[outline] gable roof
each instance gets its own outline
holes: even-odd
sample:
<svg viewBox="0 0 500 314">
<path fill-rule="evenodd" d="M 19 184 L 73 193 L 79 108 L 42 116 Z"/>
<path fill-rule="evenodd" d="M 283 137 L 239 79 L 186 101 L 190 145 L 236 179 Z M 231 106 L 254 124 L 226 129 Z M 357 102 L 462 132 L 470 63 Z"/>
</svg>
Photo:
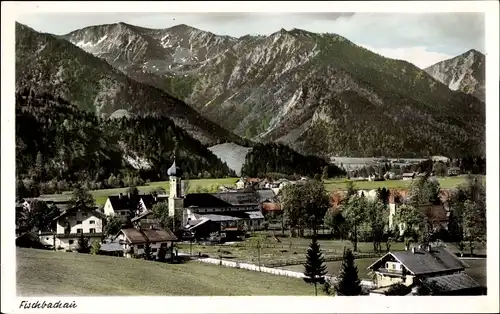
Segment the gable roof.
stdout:
<svg viewBox="0 0 500 314">
<path fill-rule="evenodd" d="M 243 204 L 251 202 L 256 202 L 258 199 L 258 195 L 253 191 L 243 191 L 239 192 L 225 192 L 213 193 L 212 195 L 224 201 L 233 205 Z"/>
<path fill-rule="evenodd" d="M 429 253 L 427 250 L 415 250 L 415 254 L 411 251 L 406 251 L 390 252 L 385 255 L 372 264 L 366 269 L 371 269 L 382 260 L 386 258 L 388 255 L 392 255 L 395 259 L 405 266 L 411 273 L 418 275 L 456 270 L 457 271 L 463 270 L 468 266 L 464 263 L 455 255 L 443 247 L 433 247 Z"/>
<path fill-rule="evenodd" d="M 69 208 L 63 211 L 60 215 L 53 219 L 53 220 L 57 220 L 61 218 L 70 214 L 73 214 L 80 211 L 90 213 L 94 215 L 95 217 L 103 219 L 104 217 L 105 219 L 105 214 L 99 211 L 97 207 L 93 207 L 95 208 L 86 208 L 82 209 L 78 208 Z"/>
<path fill-rule="evenodd" d="M 262 202 L 267 200 L 271 201 L 275 198 L 275 194 L 273 190 L 271 189 L 260 189 L 256 191 L 256 192 L 259 198 L 259 201 Z"/>
<path fill-rule="evenodd" d="M 108 196 L 108 200 L 109 200 L 114 210 L 131 210 L 129 209 L 135 210 L 140 200 L 140 198 L 144 195 L 133 195 L 129 196 L 125 194 L 126 195 L 112 195 Z"/>
<path fill-rule="evenodd" d="M 226 208 L 231 207 L 233 205 L 217 197 L 212 194 L 206 193 L 193 193 L 185 195 L 184 202 L 184 207 L 196 206 L 197 207 L 221 207 Z"/>
<path fill-rule="evenodd" d="M 153 212 L 151 210 L 147 210 L 145 211 L 139 215 L 131 219 L 131 222 L 134 222 L 146 217 L 147 216 L 151 215 Z"/>
<path fill-rule="evenodd" d="M 421 281 L 426 285 L 430 287 L 435 286 L 441 291 L 445 292 L 462 290 L 467 289 L 479 288 L 481 286 L 469 276 L 463 272 L 462 273 L 431 277 L 426 278 Z"/>
<path fill-rule="evenodd" d="M 130 228 L 126 228 L 119 231 L 124 234 L 127 239 L 133 244 L 138 244 L 150 242 L 178 241 L 177 237 L 168 228 L 162 229 L 142 229 Z"/>
</svg>

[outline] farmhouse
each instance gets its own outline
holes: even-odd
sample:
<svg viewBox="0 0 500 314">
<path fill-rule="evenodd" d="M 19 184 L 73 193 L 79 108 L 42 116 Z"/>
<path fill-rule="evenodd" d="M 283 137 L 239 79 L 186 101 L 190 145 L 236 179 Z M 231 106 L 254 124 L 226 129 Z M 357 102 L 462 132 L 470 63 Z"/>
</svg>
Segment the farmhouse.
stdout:
<svg viewBox="0 0 500 314">
<path fill-rule="evenodd" d="M 167 251 L 171 251 L 173 247 L 173 242 L 178 241 L 177 237 L 167 228 L 163 229 L 152 227 L 148 229 L 136 228 L 129 228 L 121 229 L 116 238 L 123 249 L 124 256 L 129 258 L 135 255 L 142 255 L 144 252 L 144 248 L 147 243 L 150 244 L 152 255 L 157 259 L 160 248 L 162 248 Z"/>
<path fill-rule="evenodd" d="M 78 240 L 82 234 L 89 239 L 89 243 L 96 241 L 101 242 L 103 234 L 103 222 L 104 216 L 101 212 L 94 208 L 73 208 L 65 211 L 53 220 L 57 222 L 55 244 L 56 248 L 69 249 L 76 249 L 78 245 Z"/>
<path fill-rule="evenodd" d="M 480 285 L 467 275 L 464 271 L 468 266 L 445 248 L 436 246 L 427 245 L 414 247 L 410 250 L 398 252 L 390 252 L 385 255 L 368 267 L 375 275 L 376 288 L 370 292 L 370 295 L 382 295 L 393 285 L 399 283 L 413 288 L 419 286 L 423 286 L 435 293 L 446 295 L 465 295 L 480 294 L 481 289 Z"/>
</svg>

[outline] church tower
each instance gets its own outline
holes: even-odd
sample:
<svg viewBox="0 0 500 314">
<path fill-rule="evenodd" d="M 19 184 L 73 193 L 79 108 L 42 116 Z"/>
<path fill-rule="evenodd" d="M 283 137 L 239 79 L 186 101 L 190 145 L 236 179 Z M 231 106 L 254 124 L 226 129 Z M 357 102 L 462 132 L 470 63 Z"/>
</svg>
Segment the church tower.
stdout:
<svg viewBox="0 0 500 314">
<path fill-rule="evenodd" d="M 183 214 L 184 204 L 184 200 L 181 194 L 182 193 L 181 182 L 182 170 L 176 165 L 175 158 L 172 165 L 167 171 L 169 178 L 170 192 L 168 204 L 169 208 L 169 216 L 171 217 L 177 214 Z"/>
</svg>

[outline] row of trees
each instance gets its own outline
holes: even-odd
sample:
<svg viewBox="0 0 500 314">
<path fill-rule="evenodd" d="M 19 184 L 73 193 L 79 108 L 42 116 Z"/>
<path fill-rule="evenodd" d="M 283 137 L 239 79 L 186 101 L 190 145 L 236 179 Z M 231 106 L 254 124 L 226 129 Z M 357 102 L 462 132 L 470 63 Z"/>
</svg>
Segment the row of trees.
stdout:
<svg viewBox="0 0 500 314">
<path fill-rule="evenodd" d="M 329 199 L 323 185 L 320 181 L 312 180 L 303 185 L 290 185 L 283 188 L 279 196 L 283 210 L 281 217 L 282 232 L 286 227 L 290 228 L 291 235 L 303 236 L 306 229 L 312 230 L 313 235 L 317 234 L 318 227 L 323 225 L 329 228 L 333 237 L 341 239 L 347 239 L 352 242 L 354 251 L 358 251 L 357 242 L 373 242 L 374 252 L 382 252 L 382 243 L 386 242 L 386 250 L 390 250 L 390 242 L 401 240 L 408 246 L 411 242 L 428 242 L 440 239 L 444 241 L 454 241 L 462 249 L 467 243 L 472 253 L 475 245 L 485 241 L 486 231 L 486 202 L 484 185 L 478 177 L 468 176 L 465 184 L 459 186 L 448 201 L 450 213 L 448 219 L 448 229 L 441 225 L 443 218 L 439 212 L 434 211 L 433 205 L 444 206 L 440 197 L 440 185 L 436 179 L 426 176 L 414 181 L 410 186 L 407 199 L 401 199 L 396 211 L 392 217 L 392 226 L 389 226 L 390 219 L 387 207 L 389 192 L 386 188 L 379 189 L 375 199 L 370 199 L 359 193 L 351 181 L 347 187 L 347 196 L 336 209 L 330 209 Z"/>
</svg>

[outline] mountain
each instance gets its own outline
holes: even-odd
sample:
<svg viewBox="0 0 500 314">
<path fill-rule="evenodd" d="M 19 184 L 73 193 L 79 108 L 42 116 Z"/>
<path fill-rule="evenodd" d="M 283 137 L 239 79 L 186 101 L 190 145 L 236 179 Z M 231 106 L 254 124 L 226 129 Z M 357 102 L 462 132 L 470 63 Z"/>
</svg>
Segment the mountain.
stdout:
<svg viewBox="0 0 500 314">
<path fill-rule="evenodd" d="M 186 178 L 235 176 L 234 172 L 203 145 L 181 128 L 176 126 L 173 121 L 166 117 L 132 117 L 128 119 L 99 119 L 91 112 L 83 110 L 59 97 L 44 93 L 38 93 L 27 88 L 16 92 L 16 171 L 18 180 L 33 179 L 39 186 L 40 192 L 49 194 L 70 188 L 70 184 L 79 182 L 93 189 L 107 187 L 138 185 L 147 181 L 168 180 L 167 170 L 173 162 L 174 152 L 179 158 L 178 163 L 182 168 Z"/>
<path fill-rule="evenodd" d="M 132 79 L 103 60 L 81 49 L 62 38 L 49 34 L 37 32 L 26 26 L 16 23 L 16 90 L 33 89 L 40 93 L 46 92 L 55 96 L 59 96 L 82 109 L 95 113 L 98 117 L 106 117 L 119 115 L 168 117 L 172 119 L 176 125 L 183 128 L 193 137 L 207 145 L 213 145 L 224 142 L 246 143 L 240 137 L 202 116 L 195 110 L 182 101 L 170 95 L 165 91 Z"/>
<path fill-rule="evenodd" d="M 354 156 L 428 156 L 434 154 L 453 156 L 482 155 L 485 151 L 485 112 L 484 103 L 469 95 L 452 90 L 409 62 L 388 59 L 356 45 L 345 38 L 334 34 L 317 34 L 298 29 L 281 30 L 268 36 L 245 36 L 238 38 L 217 35 L 184 25 L 180 25 L 165 29 L 150 29 L 119 23 L 84 28 L 61 36 L 83 49 L 105 60 L 134 79 L 157 87 L 183 100 L 211 120 L 245 138 L 262 142 L 272 141 L 286 143 L 303 154 Z"/>
<path fill-rule="evenodd" d="M 457 90 L 474 96 L 484 102 L 485 100 L 485 55 L 478 51 L 472 49 L 456 57 L 439 62 L 425 69 L 425 71 L 437 80 L 446 85 L 452 90 L 457 91 Z"/>
</svg>

